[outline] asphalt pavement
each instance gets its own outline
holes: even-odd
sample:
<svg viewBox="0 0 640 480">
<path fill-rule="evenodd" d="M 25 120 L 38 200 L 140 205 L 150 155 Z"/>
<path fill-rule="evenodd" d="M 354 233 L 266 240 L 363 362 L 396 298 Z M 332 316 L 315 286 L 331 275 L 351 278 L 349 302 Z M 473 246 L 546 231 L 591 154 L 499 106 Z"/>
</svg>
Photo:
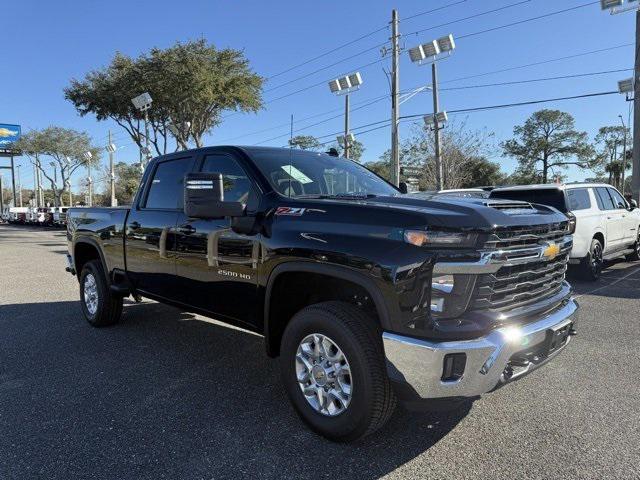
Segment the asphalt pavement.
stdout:
<svg viewBox="0 0 640 480">
<path fill-rule="evenodd" d="M 617 262 L 609 266 L 600 282 L 589 283 L 572 280 L 582 308 L 577 337 L 555 361 L 524 378 L 451 413 L 412 413 L 399 409 L 382 430 L 354 445 L 333 444 L 309 432 L 296 416 L 281 387 L 276 361 L 266 358 L 261 337 L 154 302 L 127 303 L 122 323 L 106 329 L 91 328 L 81 316 L 77 280 L 64 271 L 66 240 L 64 231 L 0 225 L 0 479 L 128 479 L 325 478 L 334 479 L 519 478 L 640 479 L 640 264 Z"/>
</svg>

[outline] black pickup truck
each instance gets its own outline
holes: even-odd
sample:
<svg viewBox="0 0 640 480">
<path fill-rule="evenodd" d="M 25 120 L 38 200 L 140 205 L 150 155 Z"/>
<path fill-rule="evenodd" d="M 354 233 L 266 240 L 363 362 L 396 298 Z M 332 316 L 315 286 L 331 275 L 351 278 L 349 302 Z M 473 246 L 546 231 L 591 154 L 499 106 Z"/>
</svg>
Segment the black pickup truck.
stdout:
<svg viewBox="0 0 640 480">
<path fill-rule="evenodd" d="M 388 421 L 397 400 L 414 409 L 453 406 L 521 377 L 553 358 L 572 338 L 578 307 L 564 278 L 572 239 L 568 218 L 552 208 L 523 202 L 439 196 L 416 197 L 398 189 L 357 163 L 328 154 L 288 149 L 247 147 L 211 147 L 160 156 L 149 163 L 131 208 L 72 208 L 68 217 L 68 271 L 78 276 L 83 315 L 95 327 L 115 324 L 121 316 L 124 296 L 151 298 L 264 335 L 268 356 L 279 357 L 283 384 L 297 413 L 315 431 L 336 441 L 352 441 L 374 431 Z"/>
</svg>

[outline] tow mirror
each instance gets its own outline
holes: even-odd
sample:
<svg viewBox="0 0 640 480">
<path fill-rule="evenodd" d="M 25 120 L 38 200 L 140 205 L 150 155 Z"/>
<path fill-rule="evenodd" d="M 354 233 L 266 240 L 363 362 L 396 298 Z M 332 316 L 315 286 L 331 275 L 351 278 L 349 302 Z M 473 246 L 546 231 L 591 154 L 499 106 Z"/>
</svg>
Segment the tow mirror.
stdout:
<svg viewBox="0 0 640 480">
<path fill-rule="evenodd" d="M 240 217 L 245 215 L 245 205 L 240 202 L 224 201 L 224 182 L 223 175 L 219 173 L 190 173 L 185 176 L 184 187 L 184 212 L 187 217 L 207 219 L 230 217 Z"/>
<path fill-rule="evenodd" d="M 408 193 L 408 187 L 407 183 L 403 182 L 400 182 L 399 185 L 399 189 L 401 193 L 406 194 Z"/>
</svg>

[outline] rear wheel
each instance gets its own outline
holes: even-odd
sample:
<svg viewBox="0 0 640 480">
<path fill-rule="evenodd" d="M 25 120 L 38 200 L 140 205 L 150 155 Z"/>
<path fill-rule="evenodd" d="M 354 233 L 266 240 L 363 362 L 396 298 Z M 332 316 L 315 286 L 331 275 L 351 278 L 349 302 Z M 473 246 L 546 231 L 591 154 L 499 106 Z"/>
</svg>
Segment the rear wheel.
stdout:
<svg viewBox="0 0 640 480">
<path fill-rule="evenodd" d="M 102 264 L 99 260 L 93 260 L 86 263 L 83 267 L 80 276 L 80 295 L 82 308 L 85 318 L 92 326 L 99 327 L 113 325 L 119 321 L 122 313 L 123 303 L 123 297 L 115 295 L 112 293 L 107 283 Z"/>
<path fill-rule="evenodd" d="M 599 279 L 604 264 L 603 255 L 603 248 L 602 244 L 599 240 L 594 238 L 591 244 L 589 254 L 581 261 L 581 277 L 587 280 L 595 281 Z"/>
<path fill-rule="evenodd" d="M 306 307 L 295 315 L 288 324 L 282 339 L 280 361 L 282 378 L 288 395 L 295 409 L 303 421 L 315 432 L 332 440 L 344 442 L 356 440 L 373 432 L 384 425 L 394 410 L 396 401 L 386 370 L 381 335 L 373 320 L 357 307 L 341 302 L 325 302 Z"/>
<path fill-rule="evenodd" d="M 625 257 L 627 261 L 635 261 L 640 260 L 640 227 L 638 230 L 638 236 L 634 245 L 633 244 L 633 249 L 634 249 L 633 253 L 629 254 Z"/>
</svg>

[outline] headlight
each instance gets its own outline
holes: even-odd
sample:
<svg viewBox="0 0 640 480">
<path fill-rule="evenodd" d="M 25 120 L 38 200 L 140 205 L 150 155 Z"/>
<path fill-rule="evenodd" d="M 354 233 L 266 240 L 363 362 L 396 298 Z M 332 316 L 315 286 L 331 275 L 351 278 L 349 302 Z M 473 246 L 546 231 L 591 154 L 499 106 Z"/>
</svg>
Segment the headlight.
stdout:
<svg viewBox="0 0 640 480">
<path fill-rule="evenodd" d="M 576 229 L 577 224 L 577 220 L 575 215 L 570 212 L 566 214 L 569 219 L 568 227 L 567 227 L 569 235 L 570 234 L 574 234 Z"/>
<path fill-rule="evenodd" d="M 404 238 L 405 242 L 420 247 L 425 246 L 448 247 L 465 247 L 472 246 L 475 241 L 476 235 L 472 233 L 448 231 L 442 230 L 404 230 Z"/>
<path fill-rule="evenodd" d="M 469 301 L 471 297 L 471 292 L 474 287 L 475 279 L 475 275 L 451 274 L 433 274 L 431 284 L 431 292 L 430 309 L 433 316 L 439 318 L 453 318 L 459 316 L 467 309 Z"/>
</svg>

